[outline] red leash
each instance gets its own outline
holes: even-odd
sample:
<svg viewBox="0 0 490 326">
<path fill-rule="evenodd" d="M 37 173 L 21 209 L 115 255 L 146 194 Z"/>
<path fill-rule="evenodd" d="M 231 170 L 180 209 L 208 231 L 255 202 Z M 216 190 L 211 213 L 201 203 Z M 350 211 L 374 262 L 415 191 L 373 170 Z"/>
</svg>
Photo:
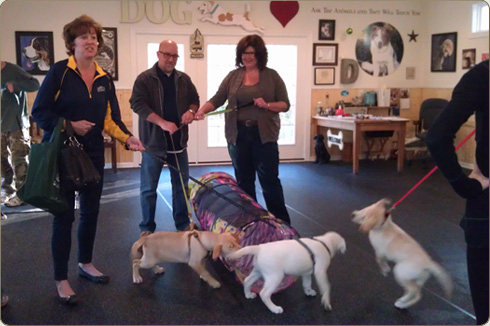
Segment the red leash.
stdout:
<svg viewBox="0 0 490 326">
<path fill-rule="evenodd" d="M 399 200 L 398 200 L 388 212 L 389 213 L 409 195 L 419 186 L 431 175 L 439 168 L 436 166 L 425 176 L 413 187 Z M 474 135 L 476 130 L 474 130 L 455 148 L 455 152 L 456 151 L 470 138 Z"/>
</svg>

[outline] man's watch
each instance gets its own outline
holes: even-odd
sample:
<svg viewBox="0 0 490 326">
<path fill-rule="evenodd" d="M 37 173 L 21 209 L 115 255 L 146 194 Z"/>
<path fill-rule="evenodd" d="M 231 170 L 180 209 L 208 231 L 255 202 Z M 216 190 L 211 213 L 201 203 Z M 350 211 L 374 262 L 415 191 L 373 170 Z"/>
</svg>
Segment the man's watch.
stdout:
<svg viewBox="0 0 490 326">
<path fill-rule="evenodd" d="M 194 114 L 196 114 L 196 111 L 192 110 L 194 109 L 189 109 L 190 112 Z"/>
</svg>

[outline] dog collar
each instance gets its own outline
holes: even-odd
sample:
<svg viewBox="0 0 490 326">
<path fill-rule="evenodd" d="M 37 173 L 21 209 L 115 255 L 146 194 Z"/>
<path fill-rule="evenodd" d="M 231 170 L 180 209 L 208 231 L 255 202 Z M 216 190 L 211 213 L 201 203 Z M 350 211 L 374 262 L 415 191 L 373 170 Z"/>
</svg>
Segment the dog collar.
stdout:
<svg viewBox="0 0 490 326">
<path fill-rule="evenodd" d="M 215 4 L 217 5 L 210 11 L 211 14 L 215 14 L 214 13 L 217 9 L 219 6 L 219 4 Z"/>
<path fill-rule="evenodd" d="M 381 225 L 381 226 L 386 222 L 391 213 L 391 211 L 395 208 L 393 207 L 384 212 L 385 216 L 384 220 Z"/>
</svg>

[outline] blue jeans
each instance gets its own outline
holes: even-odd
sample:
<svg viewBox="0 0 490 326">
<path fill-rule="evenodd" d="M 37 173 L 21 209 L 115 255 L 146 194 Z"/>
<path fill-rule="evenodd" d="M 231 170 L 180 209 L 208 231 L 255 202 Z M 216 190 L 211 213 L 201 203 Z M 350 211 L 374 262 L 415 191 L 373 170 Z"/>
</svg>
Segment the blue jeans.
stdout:
<svg viewBox="0 0 490 326">
<path fill-rule="evenodd" d="M 96 233 L 98 216 L 103 185 L 104 167 L 104 156 L 98 157 L 90 157 L 101 177 L 101 181 L 97 184 L 90 187 L 79 192 L 80 203 L 79 220 L 77 233 L 78 245 L 78 262 L 84 264 L 92 262 L 92 255 Z M 56 281 L 67 280 L 68 272 L 68 263 L 71 249 L 72 237 L 72 225 L 75 219 L 75 211 L 74 209 L 75 195 L 74 191 L 64 192 L 70 207 L 65 213 L 54 216 L 53 223 L 53 230 L 51 242 L 52 251 L 54 266 L 54 277 Z"/>
<path fill-rule="evenodd" d="M 156 228 L 155 218 L 155 214 L 157 198 L 157 189 L 161 173 L 164 163 L 159 159 L 143 151 L 142 157 L 141 170 L 141 184 L 140 188 L 141 196 L 142 220 L 139 226 L 141 231 L 147 231 L 154 232 Z M 172 203 L 173 217 L 175 224 L 177 230 L 183 230 L 189 225 L 190 221 L 188 214 L 187 205 L 183 191 L 179 173 L 175 170 L 169 167 L 172 189 Z M 187 149 L 177 155 L 178 165 L 177 164 L 175 154 L 168 154 L 165 160 L 170 165 L 176 168 L 180 166 L 185 189 L 187 190 L 189 177 L 189 167 Z"/>
<path fill-rule="evenodd" d="M 290 218 L 285 205 L 283 190 L 279 176 L 279 154 L 277 142 L 269 142 L 262 145 L 259 132 L 258 127 L 254 126 L 250 127 L 238 125 L 238 131 L 237 144 L 235 145 L 228 143 L 228 149 L 234 167 L 236 179 L 239 186 L 256 201 L 255 181 L 257 173 L 262 189 L 267 208 L 274 216 L 290 224 Z"/>
</svg>

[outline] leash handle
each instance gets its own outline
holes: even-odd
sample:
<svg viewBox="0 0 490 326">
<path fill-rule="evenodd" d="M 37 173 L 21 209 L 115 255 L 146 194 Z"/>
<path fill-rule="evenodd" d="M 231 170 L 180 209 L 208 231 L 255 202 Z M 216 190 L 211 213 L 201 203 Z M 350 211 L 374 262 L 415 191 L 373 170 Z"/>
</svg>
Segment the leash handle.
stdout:
<svg viewBox="0 0 490 326">
<path fill-rule="evenodd" d="M 397 206 L 422 183 L 439 168 L 436 166 L 414 186 L 399 200 L 387 211 L 387 215 Z M 475 134 L 476 130 L 475 128 L 470 134 L 466 136 L 464 140 L 460 142 L 460 143 L 457 147 L 456 145 L 455 151 L 456 151 L 468 140 Z"/>
</svg>

